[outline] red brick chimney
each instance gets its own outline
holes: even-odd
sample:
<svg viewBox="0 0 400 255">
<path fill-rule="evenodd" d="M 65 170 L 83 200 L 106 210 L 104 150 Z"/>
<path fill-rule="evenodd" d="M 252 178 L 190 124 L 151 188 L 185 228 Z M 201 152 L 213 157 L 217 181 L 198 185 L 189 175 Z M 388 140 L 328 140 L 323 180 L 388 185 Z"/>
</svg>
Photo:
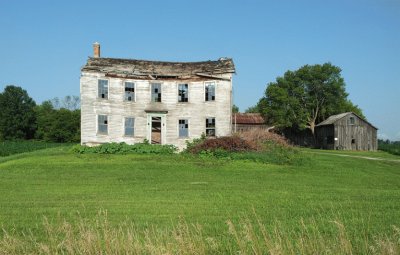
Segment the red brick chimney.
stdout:
<svg viewBox="0 0 400 255">
<path fill-rule="evenodd" d="M 100 44 L 97 42 L 96 42 L 93 44 L 94 58 L 100 58 Z"/>
</svg>

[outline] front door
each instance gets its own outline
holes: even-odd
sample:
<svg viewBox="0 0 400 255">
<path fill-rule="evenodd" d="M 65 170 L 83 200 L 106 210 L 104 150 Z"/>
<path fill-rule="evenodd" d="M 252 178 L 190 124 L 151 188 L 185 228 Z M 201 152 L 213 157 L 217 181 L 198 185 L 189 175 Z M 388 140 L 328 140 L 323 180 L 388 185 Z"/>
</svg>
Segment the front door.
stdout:
<svg viewBox="0 0 400 255">
<path fill-rule="evenodd" d="M 165 118 L 166 120 L 165 114 L 148 114 L 147 119 L 148 125 L 147 136 L 147 140 L 152 144 L 165 144 Z"/>
</svg>

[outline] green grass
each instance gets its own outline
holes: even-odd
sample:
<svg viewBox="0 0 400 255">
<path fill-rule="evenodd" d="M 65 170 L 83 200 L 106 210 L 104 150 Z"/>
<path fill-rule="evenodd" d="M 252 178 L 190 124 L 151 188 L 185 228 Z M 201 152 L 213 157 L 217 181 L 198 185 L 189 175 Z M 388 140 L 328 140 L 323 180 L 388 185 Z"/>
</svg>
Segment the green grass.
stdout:
<svg viewBox="0 0 400 255">
<path fill-rule="evenodd" d="M 94 219 L 100 210 L 107 210 L 107 220 L 112 227 L 124 221 L 133 222 L 136 228 L 143 230 L 150 228 L 167 229 L 177 225 L 182 220 L 187 224 L 197 223 L 201 226 L 204 235 L 214 237 L 227 250 L 233 239 L 227 235 L 229 231 L 227 220 L 240 227 L 244 218 L 254 220 L 256 216 L 267 229 L 273 230 L 277 223 L 283 232 L 295 236 L 302 232 L 302 220 L 308 226 L 317 228 L 323 239 L 335 238 L 337 227 L 333 222 L 338 219 L 346 228 L 346 232 L 354 247 L 355 253 L 364 253 L 368 248 L 364 241 L 392 233 L 394 226 L 400 227 L 400 163 L 341 157 L 329 155 L 316 154 L 311 150 L 306 150 L 310 160 L 300 165 L 283 165 L 259 163 L 250 161 L 205 159 L 178 155 L 122 155 L 72 154 L 67 147 L 44 150 L 2 158 L 0 162 L 0 227 L 20 235 L 30 230 L 39 239 L 46 239 L 46 231 L 42 225 L 43 217 L 47 217 L 51 222 L 61 218 L 74 223 L 78 214 L 85 219 Z M 381 153 L 373 154 L 382 157 L 392 157 Z"/>
<path fill-rule="evenodd" d="M 23 140 L 19 141 L 0 141 L 0 157 L 8 156 L 21 153 L 34 151 L 49 148 L 55 147 L 66 146 L 66 144 L 58 143 L 53 143 L 41 141 L 27 140 Z"/>
</svg>

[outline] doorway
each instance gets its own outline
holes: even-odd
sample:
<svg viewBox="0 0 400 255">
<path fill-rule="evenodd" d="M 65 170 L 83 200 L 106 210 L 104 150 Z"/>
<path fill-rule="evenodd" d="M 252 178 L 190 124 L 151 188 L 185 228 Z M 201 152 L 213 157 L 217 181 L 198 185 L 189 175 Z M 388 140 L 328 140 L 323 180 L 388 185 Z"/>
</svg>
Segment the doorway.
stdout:
<svg viewBox="0 0 400 255">
<path fill-rule="evenodd" d="M 151 117 L 151 144 L 161 144 L 162 139 L 162 135 L 161 128 L 162 127 L 161 122 L 161 117 Z"/>
<path fill-rule="evenodd" d="M 147 140 L 152 144 L 165 144 L 166 140 L 165 133 L 166 135 L 166 116 L 165 114 L 155 113 L 150 113 L 148 114 L 147 115 Z"/>
</svg>

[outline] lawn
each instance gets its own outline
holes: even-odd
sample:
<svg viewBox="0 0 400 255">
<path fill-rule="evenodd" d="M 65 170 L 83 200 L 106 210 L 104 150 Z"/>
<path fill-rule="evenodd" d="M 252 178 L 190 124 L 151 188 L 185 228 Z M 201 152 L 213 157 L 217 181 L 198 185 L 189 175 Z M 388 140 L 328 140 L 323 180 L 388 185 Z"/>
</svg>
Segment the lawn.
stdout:
<svg viewBox="0 0 400 255">
<path fill-rule="evenodd" d="M 183 222 L 189 226 L 199 224 L 205 239 L 212 238 L 218 243 L 214 250 L 223 253 L 246 249 L 240 246 L 247 220 L 257 226 L 263 225 L 268 231 L 276 231 L 277 226 L 290 242 L 301 236 L 314 236 L 304 230 L 317 229 L 318 235 L 313 238 L 324 240 L 337 238 L 339 226 L 343 224 L 354 253 L 364 253 L 369 251 L 369 241 L 386 236 L 393 237 L 394 226 L 400 227 L 400 163 L 316 154 L 309 150 L 303 154 L 311 159 L 300 165 L 276 165 L 234 160 L 203 159 L 173 155 L 108 155 L 71 153 L 66 146 L 0 158 L 0 223 L 2 228 L 18 237 L 30 231 L 39 240 L 46 240 L 46 230 L 42 225 L 44 217 L 55 223 L 64 219 L 72 224 L 80 218 L 96 224 L 99 211 L 107 212 L 107 223 L 112 227 L 120 226 L 121 222 L 130 222 L 140 231 L 174 228 Z M 239 237 L 236 238 L 230 222 L 238 228 Z M 257 227 L 255 233 L 263 232 Z M 210 253 L 211 248 L 207 248 L 205 253 Z M 236 240 L 236 244 L 232 245 L 232 240 Z"/>
</svg>

